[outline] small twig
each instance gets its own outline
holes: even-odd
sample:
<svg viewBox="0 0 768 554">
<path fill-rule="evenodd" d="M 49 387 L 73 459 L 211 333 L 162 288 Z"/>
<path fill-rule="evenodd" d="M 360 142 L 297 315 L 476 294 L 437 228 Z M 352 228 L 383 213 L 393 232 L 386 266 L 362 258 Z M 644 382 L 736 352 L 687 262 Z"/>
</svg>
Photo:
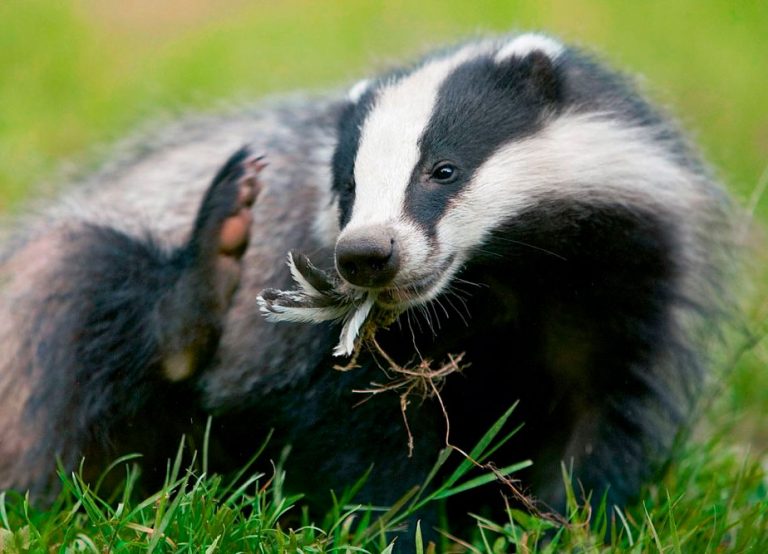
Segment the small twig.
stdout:
<svg viewBox="0 0 768 554">
<path fill-rule="evenodd" d="M 463 371 L 467 366 L 460 365 L 465 353 L 454 356 L 449 354 L 449 362 L 436 369 L 432 369 L 430 360 L 422 360 L 416 368 L 412 369 L 400 365 L 382 348 L 372 332 L 365 334 L 360 343 L 364 342 L 374 349 L 379 356 L 384 359 L 390 372 L 399 377 L 393 378 L 388 374 L 387 369 L 381 368 L 391 381 L 384 384 L 373 382 L 370 389 L 356 389 L 352 392 L 373 395 L 388 391 L 399 392 L 400 400 L 400 408 L 406 430 L 409 456 L 412 456 L 414 448 L 414 439 L 407 416 L 407 410 L 412 394 L 418 394 L 421 400 L 436 396 L 441 406 L 448 430 L 448 415 L 439 392 L 446 377 L 450 374 Z"/>
</svg>

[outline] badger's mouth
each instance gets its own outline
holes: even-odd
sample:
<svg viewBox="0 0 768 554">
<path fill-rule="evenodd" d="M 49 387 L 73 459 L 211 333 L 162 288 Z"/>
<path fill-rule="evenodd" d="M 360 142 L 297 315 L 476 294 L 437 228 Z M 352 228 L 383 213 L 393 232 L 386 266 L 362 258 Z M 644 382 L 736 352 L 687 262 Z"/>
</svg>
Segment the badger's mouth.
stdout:
<svg viewBox="0 0 768 554">
<path fill-rule="evenodd" d="M 422 271 L 417 276 L 402 278 L 399 284 L 396 279 L 391 285 L 379 288 L 355 286 L 340 280 L 338 276 L 316 268 L 306 256 L 294 252 L 288 254 L 288 265 L 296 287 L 291 290 L 265 289 L 257 299 L 261 312 L 269 319 L 275 321 L 292 321 L 317 323 L 327 321 L 343 321 L 339 342 L 334 351 L 334 356 L 349 355 L 354 351 L 360 331 L 369 319 L 375 306 L 384 310 L 375 317 L 388 319 L 392 314 L 396 317 L 409 308 L 429 301 L 442 292 L 450 281 L 458 265 L 456 256 L 451 256 L 429 272 Z"/>
<path fill-rule="evenodd" d="M 404 310 L 410 307 L 428 302 L 441 293 L 450 281 L 453 275 L 454 263 L 457 257 L 453 254 L 446 258 L 438 267 L 418 276 L 398 282 L 378 292 L 376 303 L 389 310 Z"/>
</svg>

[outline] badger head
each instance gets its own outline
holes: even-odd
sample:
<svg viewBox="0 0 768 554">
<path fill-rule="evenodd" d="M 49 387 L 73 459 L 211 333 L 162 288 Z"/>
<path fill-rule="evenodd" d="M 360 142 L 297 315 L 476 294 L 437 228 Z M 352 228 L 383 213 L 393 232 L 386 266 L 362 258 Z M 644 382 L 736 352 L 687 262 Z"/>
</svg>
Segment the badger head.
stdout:
<svg viewBox="0 0 768 554">
<path fill-rule="evenodd" d="M 332 170 L 340 224 L 335 246 L 335 268 L 345 283 L 339 284 L 334 274 L 313 284 L 308 260 L 290 264 L 300 293 L 289 292 L 279 307 L 264 300 L 266 316 L 297 321 L 345 320 L 338 353 L 350 353 L 356 333 L 371 314 L 390 317 L 433 300 L 460 279 L 489 286 L 476 298 L 513 302 L 521 287 L 546 278 L 569 294 L 583 286 L 597 287 L 627 282 L 627 290 L 682 288 L 697 290 L 696 275 L 708 271 L 707 229 L 719 224 L 721 196 L 676 129 L 637 94 L 627 80 L 584 55 L 542 35 L 528 34 L 509 39 L 475 42 L 434 55 L 414 67 L 354 86 L 339 120 Z"/>
<path fill-rule="evenodd" d="M 452 278 L 499 223 L 508 216 L 517 192 L 507 175 L 495 169 L 494 157 L 504 156 L 503 147 L 536 134 L 559 110 L 560 86 L 558 76 L 558 58 L 564 50 L 558 42 L 540 35 L 523 35 L 506 42 L 494 41 L 468 44 L 432 57 L 411 69 L 356 85 L 349 94 L 349 102 L 339 124 L 339 140 L 333 161 L 334 187 L 339 199 L 341 231 L 336 244 L 335 261 L 338 272 L 350 285 L 377 292 L 377 301 L 385 307 L 402 309 L 430 300 L 444 290 Z"/>
</svg>

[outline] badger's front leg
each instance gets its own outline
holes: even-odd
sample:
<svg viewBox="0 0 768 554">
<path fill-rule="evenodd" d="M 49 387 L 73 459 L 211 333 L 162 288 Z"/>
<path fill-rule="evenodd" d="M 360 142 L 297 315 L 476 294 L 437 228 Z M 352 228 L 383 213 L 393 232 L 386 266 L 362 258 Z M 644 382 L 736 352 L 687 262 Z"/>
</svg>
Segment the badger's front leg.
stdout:
<svg viewBox="0 0 768 554">
<path fill-rule="evenodd" d="M 159 377 L 175 382 L 188 378 L 209 360 L 217 345 L 222 329 L 222 322 L 240 279 L 240 260 L 247 247 L 251 220 L 251 207 L 259 191 L 258 174 L 263 166 L 262 162 L 245 150 L 240 150 L 222 167 L 205 194 L 187 243 L 169 252 L 159 247 L 152 237 L 139 240 L 109 228 L 93 227 L 85 232 L 81 247 L 84 263 L 77 265 L 71 280 L 80 284 L 83 304 L 75 307 L 81 335 L 78 341 L 83 377 L 87 380 L 100 371 Z"/>
<path fill-rule="evenodd" d="M 28 247 L 56 253 L 44 266 L 46 282 L 25 287 L 39 293 L 25 293 L 17 303 L 29 311 L 29 329 L 1 385 L 19 387 L 18 411 L 7 410 L 7 423 L 0 425 L 0 488 L 11 487 L 41 491 L 50 488 L 57 457 L 70 469 L 85 455 L 87 474 L 97 476 L 111 456 L 137 450 L 162 465 L 182 432 L 188 431 L 194 410 L 193 390 L 182 383 L 211 359 L 222 331 L 222 323 L 240 278 L 240 260 L 247 247 L 251 218 L 250 209 L 261 187 L 257 177 L 264 164 L 246 150 L 239 151 L 221 168 L 204 196 L 188 242 L 175 248 L 162 247 L 154 236 L 134 237 L 108 226 L 76 224 Z"/>
<path fill-rule="evenodd" d="M 247 150 L 241 150 L 232 157 L 220 171 L 207 191 L 196 219 L 190 241 L 173 254 L 169 262 L 176 274 L 172 284 L 163 290 L 151 314 L 163 374 L 169 381 L 180 381 L 189 377 L 209 360 L 221 335 L 223 317 L 229 306 L 240 279 L 240 260 L 247 247 L 251 221 L 251 207 L 260 190 L 258 175 L 264 165 L 260 158 L 250 155 Z"/>
</svg>

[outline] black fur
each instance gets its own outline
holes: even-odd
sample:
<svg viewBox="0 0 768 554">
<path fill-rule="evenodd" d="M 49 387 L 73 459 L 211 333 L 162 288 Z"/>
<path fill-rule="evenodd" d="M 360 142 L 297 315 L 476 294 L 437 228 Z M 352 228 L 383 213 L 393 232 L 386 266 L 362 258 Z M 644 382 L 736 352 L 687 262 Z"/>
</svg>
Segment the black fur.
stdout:
<svg viewBox="0 0 768 554">
<path fill-rule="evenodd" d="M 370 89 L 355 103 L 350 102 L 343 109 L 338 125 L 338 140 L 332 160 L 332 169 L 334 177 L 334 189 L 339 199 L 339 218 L 342 225 L 347 223 L 351 214 L 351 207 L 354 200 L 355 183 L 353 174 L 355 157 L 359 146 L 360 136 L 360 127 L 373 106 L 374 96 Z"/>
<path fill-rule="evenodd" d="M 677 341 L 681 331 L 675 328 L 668 307 L 684 300 L 676 297 L 678 274 L 675 235 L 658 215 L 615 205 L 582 205 L 570 202 L 554 202 L 534 207 L 499 230 L 462 276 L 488 287 L 472 300 L 473 327 L 489 321 L 487 333 L 467 355 L 500 376 L 468 379 L 465 385 L 478 390 L 462 391 L 466 411 L 474 409 L 466 399 L 483 394 L 489 406 L 502 404 L 510 391 L 516 391 L 525 428 L 511 444 L 510 460 L 528 454 L 539 461 L 528 476 L 533 489 L 555 507 L 562 508 L 558 460 L 573 461 L 574 476 L 599 499 L 607 486 L 610 504 L 622 505 L 634 498 L 641 485 L 658 470 L 700 384 L 700 367 Z M 679 356 L 673 369 L 659 367 L 658 361 L 671 354 Z M 483 316 L 479 306 L 506 306 Z M 488 381 L 499 379 L 499 385 L 486 388 Z M 460 432 L 473 433 L 469 427 Z"/>
</svg>

